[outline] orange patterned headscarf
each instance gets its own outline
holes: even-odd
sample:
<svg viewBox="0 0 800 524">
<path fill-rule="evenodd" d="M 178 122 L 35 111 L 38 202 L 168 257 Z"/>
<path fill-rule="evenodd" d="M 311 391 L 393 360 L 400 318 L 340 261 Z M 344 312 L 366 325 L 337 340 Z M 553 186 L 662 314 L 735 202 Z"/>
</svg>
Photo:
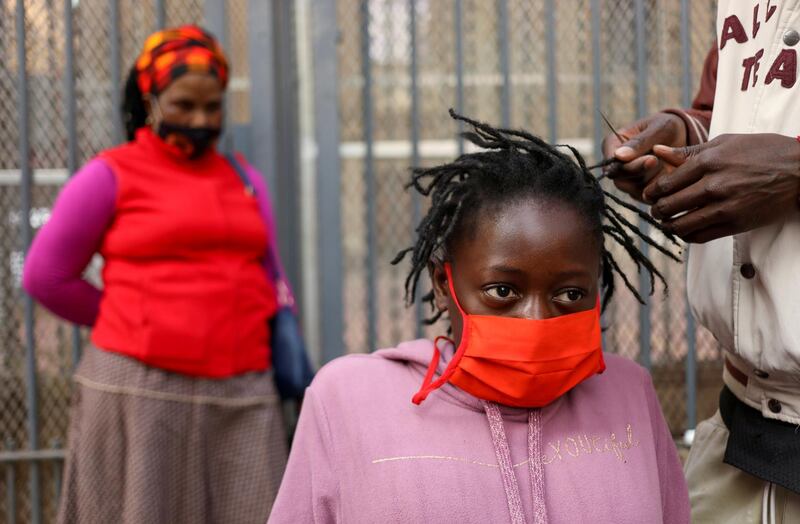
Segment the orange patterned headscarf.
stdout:
<svg viewBox="0 0 800 524">
<path fill-rule="evenodd" d="M 207 73 L 217 77 L 224 90 L 228 80 L 228 63 L 221 47 L 213 36 L 196 25 L 185 25 L 180 27 L 165 29 L 154 33 L 147 38 L 135 65 L 138 75 L 138 85 L 143 94 L 158 95 L 176 79 L 185 73 L 194 72 Z"/>
</svg>

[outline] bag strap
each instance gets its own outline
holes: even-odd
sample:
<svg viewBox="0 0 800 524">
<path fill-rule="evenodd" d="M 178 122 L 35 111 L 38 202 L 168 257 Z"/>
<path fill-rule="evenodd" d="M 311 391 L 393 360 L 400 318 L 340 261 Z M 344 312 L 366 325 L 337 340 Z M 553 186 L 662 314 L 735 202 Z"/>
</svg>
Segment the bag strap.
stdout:
<svg viewBox="0 0 800 524">
<path fill-rule="evenodd" d="M 255 196 L 256 192 L 250 180 L 248 175 L 242 166 L 238 161 L 234 155 L 226 152 L 225 157 L 234 169 L 245 187 L 246 191 L 251 195 Z M 272 271 L 272 277 L 275 282 L 281 281 L 282 277 L 279 272 L 276 255 L 273 247 L 275 239 L 271 239 L 268 243 L 267 254 Z"/>
<path fill-rule="evenodd" d="M 244 169 L 232 153 L 225 153 L 225 157 L 234 169 L 240 179 L 244 185 L 249 194 L 255 195 L 255 190 L 247 174 Z"/>
</svg>

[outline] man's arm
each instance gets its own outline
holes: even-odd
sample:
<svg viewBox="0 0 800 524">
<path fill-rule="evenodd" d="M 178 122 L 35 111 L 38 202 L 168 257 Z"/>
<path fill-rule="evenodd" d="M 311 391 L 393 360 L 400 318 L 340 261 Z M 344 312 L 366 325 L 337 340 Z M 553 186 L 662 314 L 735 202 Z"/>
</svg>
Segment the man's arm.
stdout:
<svg viewBox="0 0 800 524">
<path fill-rule="evenodd" d="M 664 112 L 675 114 L 682 119 L 686 127 L 686 145 L 697 145 L 708 141 L 709 132 L 715 96 L 717 71 L 719 54 L 716 42 L 709 52 L 705 60 L 701 76 L 699 89 L 693 101 L 691 108 L 685 109 L 668 109 Z"/>
</svg>

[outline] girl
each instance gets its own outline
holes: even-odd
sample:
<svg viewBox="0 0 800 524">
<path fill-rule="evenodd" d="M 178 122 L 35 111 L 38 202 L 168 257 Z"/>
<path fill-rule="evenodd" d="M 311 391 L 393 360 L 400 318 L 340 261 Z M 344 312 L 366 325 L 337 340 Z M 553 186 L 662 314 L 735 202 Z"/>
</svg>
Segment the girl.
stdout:
<svg viewBox="0 0 800 524">
<path fill-rule="evenodd" d="M 452 114 L 474 127 L 464 136 L 487 151 L 460 156 L 454 163 L 415 171 L 411 185 L 432 202 L 419 226 L 416 244 L 397 257 L 411 253 L 412 268 L 406 285 L 412 301 L 422 272 L 428 270 L 434 288 L 426 297 L 436 309 L 432 322 L 447 311 L 454 339 L 416 340 L 367 355 L 349 355 L 326 365 L 307 391 L 289 463 L 271 517 L 272 523 L 337 522 L 687 523 L 689 516 L 687 492 L 678 456 L 647 372 L 635 363 L 601 351 L 600 304 L 607 305 L 614 291 L 613 273 L 641 300 L 604 244 L 618 242 L 637 264 L 661 279 L 660 274 L 636 247 L 635 235 L 656 246 L 607 203 L 617 198 L 605 193 L 573 148 L 577 163 L 557 149 L 524 132 L 498 129 Z"/>
</svg>

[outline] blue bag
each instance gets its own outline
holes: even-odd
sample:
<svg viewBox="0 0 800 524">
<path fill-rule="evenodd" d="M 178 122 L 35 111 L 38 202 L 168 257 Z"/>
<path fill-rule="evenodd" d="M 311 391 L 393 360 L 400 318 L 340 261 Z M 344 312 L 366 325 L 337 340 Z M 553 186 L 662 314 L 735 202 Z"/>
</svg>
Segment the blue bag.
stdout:
<svg viewBox="0 0 800 524">
<path fill-rule="evenodd" d="M 306 388 L 312 381 L 314 374 L 305 347 L 297 317 L 290 306 L 282 306 L 270 321 L 271 339 L 272 364 L 276 384 L 280 397 L 285 400 L 302 397 Z M 268 250 L 269 261 L 273 271 L 271 277 L 276 286 L 285 285 L 279 272 L 278 260 L 271 241 Z M 250 182 L 246 173 L 234 156 L 229 154 L 226 157 L 235 170 L 249 193 L 255 194 L 254 188 Z"/>
</svg>

